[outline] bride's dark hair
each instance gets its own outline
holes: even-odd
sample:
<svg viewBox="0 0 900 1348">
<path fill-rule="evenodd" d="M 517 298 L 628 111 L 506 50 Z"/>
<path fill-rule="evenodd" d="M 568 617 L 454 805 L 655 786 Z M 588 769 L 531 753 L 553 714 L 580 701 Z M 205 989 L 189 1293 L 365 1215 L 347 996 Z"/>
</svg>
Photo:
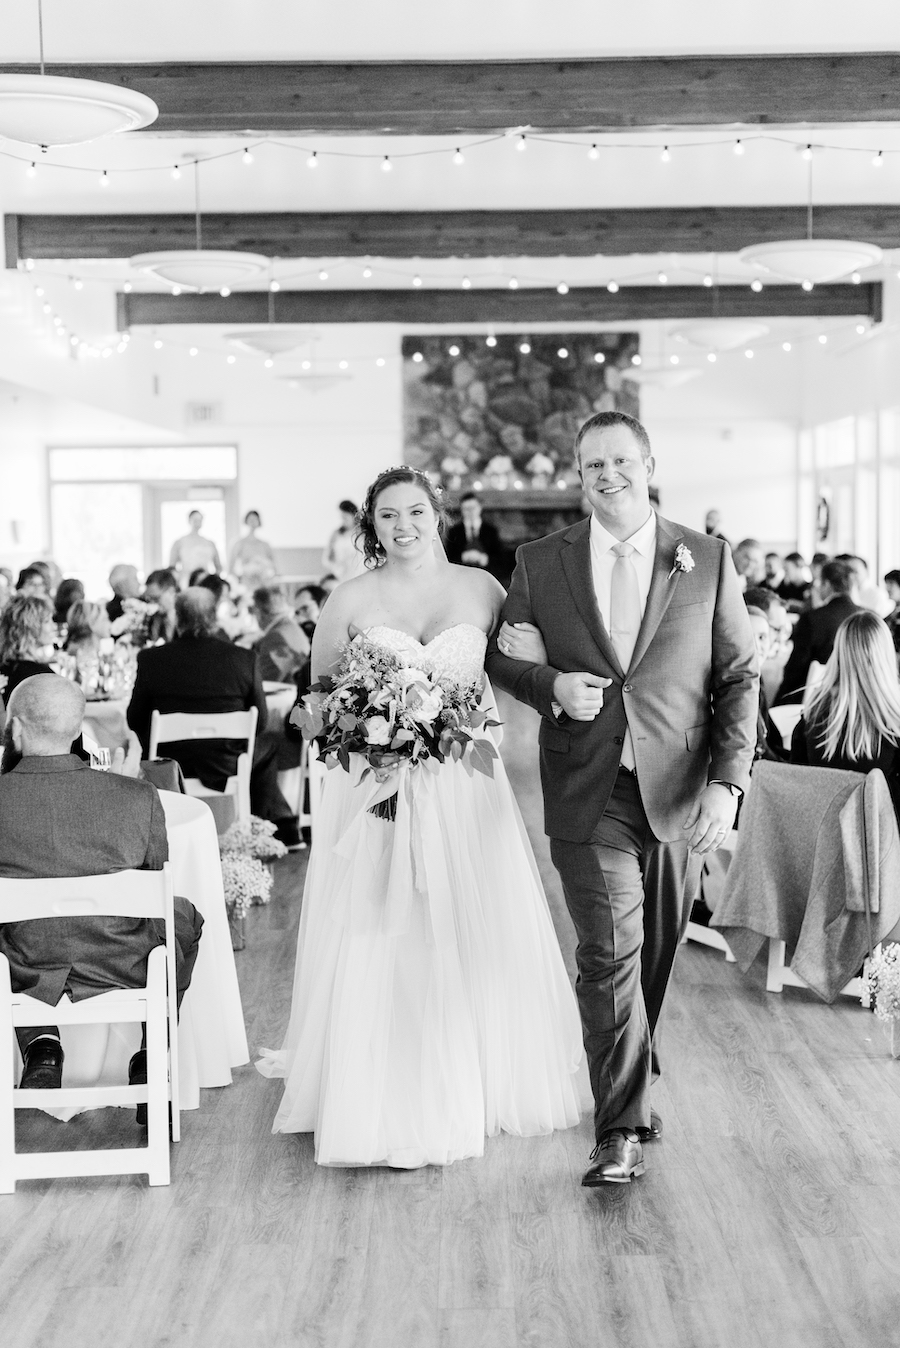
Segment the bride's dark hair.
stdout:
<svg viewBox="0 0 900 1348">
<path fill-rule="evenodd" d="M 438 519 L 439 530 L 442 534 L 446 519 L 446 510 L 439 488 L 434 485 L 425 473 L 405 465 L 384 470 L 369 486 L 356 520 L 356 537 L 361 541 L 366 567 L 373 570 L 384 563 L 384 551 L 378 539 L 374 521 L 374 512 L 379 496 L 387 489 L 402 482 L 420 487 L 428 499 Z"/>
</svg>

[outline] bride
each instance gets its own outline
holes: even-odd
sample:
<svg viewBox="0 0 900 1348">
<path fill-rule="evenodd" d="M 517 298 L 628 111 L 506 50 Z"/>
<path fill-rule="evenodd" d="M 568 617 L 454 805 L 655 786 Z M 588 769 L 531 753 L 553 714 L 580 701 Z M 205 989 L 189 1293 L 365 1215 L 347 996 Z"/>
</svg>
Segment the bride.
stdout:
<svg viewBox="0 0 900 1348">
<path fill-rule="evenodd" d="M 259 1070 L 286 1083 L 273 1132 L 315 1132 L 316 1161 L 321 1165 L 416 1167 L 483 1155 L 485 1134 L 536 1135 L 575 1125 L 581 1116 L 575 1075 L 582 1053 L 580 1020 L 524 826 L 499 757 L 491 778 L 448 759 L 434 772 L 402 765 L 409 778 L 397 797 L 396 820 L 379 817 L 368 809 L 381 790 L 359 754 L 351 756 L 351 773 L 335 768 L 326 775 L 303 901 L 290 1023 L 282 1051 L 263 1050 Z M 381 473 L 367 493 L 358 525 L 369 571 L 334 590 L 317 624 L 313 648 L 313 678 L 335 672 L 348 643 L 359 634 L 434 677 L 484 685 L 483 654 L 506 595 L 489 573 L 448 563 L 438 540 L 443 507 L 427 477 L 404 466 Z"/>
</svg>

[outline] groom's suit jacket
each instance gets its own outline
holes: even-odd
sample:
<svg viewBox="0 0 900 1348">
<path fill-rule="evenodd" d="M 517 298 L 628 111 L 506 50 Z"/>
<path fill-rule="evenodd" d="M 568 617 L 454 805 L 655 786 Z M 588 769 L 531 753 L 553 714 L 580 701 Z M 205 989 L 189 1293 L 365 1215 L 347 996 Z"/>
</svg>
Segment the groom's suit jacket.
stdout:
<svg viewBox="0 0 900 1348">
<path fill-rule="evenodd" d="M 621 669 L 600 614 L 592 581 L 590 519 L 521 547 L 502 618 L 533 623 L 542 633 L 549 663 L 544 666 L 510 659 L 500 653 L 493 639 L 485 662 L 491 681 L 542 713 L 539 741 L 546 831 L 551 837 L 574 842 L 589 841 L 608 803 L 616 777 L 626 728 L 631 729 L 639 790 L 654 836 L 665 842 L 683 838 L 682 823 L 709 780 L 724 780 L 747 790 L 756 739 L 758 704 L 758 665 L 753 635 L 727 545 L 722 540 L 684 528 L 659 517 L 653 575 L 643 620 L 628 670 Z M 590 672 L 611 679 L 600 714 L 592 721 L 577 721 L 553 711 L 553 684 L 559 672 Z M 691 570 L 678 570 L 674 557 L 681 543 L 695 564 Z"/>
</svg>

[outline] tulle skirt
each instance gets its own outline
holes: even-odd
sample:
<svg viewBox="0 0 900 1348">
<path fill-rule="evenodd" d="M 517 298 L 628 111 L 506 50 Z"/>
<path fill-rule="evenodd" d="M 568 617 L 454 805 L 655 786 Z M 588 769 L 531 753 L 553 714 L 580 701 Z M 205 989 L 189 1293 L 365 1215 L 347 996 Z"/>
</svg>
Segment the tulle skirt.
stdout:
<svg viewBox="0 0 900 1348">
<path fill-rule="evenodd" d="M 327 772 L 304 894 L 290 1023 L 281 1052 L 265 1050 L 257 1066 L 264 1076 L 284 1077 L 284 1092 L 273 1132 L 315 1132 L 316 1161 L 324 1165 L 383 1165 L 410 1168 L 482 1155 L 486 1134 L 536 1135 L 571 1126 L 581 1117 L 576 1075 L 582 1055 L 579 1015 L 528 839 L 501 760 L 492 779 L 450 761 L 433 771 L 401 769 L 396 821 L 385 821 L 368 810 L 385 788 L 362 776 L 363 760 L 354 755 L 349 774 L 338 768 Z"/>
</svg>

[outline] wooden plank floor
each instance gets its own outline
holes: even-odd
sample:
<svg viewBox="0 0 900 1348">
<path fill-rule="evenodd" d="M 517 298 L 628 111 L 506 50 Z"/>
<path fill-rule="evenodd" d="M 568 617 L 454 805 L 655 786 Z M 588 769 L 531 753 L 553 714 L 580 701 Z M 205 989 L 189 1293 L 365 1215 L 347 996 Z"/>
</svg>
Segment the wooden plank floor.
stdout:
<svg viewBox="0 0 900 1348">
<path fill-rule="evenodd" d="M 589 1124 L 548 1138 L 491 1140 L 483 1159 L 407 1173 L 316 1168 L 310 1138 L 270 1135 L 281 1086 L 242 1068 L 232 1088 L 204 1092 L 201 1110 L 185 1116 L 170 1189 L 149 1189 L 140 1178 L 27 1182 L 0 1203 L 0 1327 L 4 1343 L 20 1348 L 105 1348 L 110 1345 L 222 1348 L 653 1348 L 875 1348 L 900 1342 L 900 1073 L 877 1022 L 850 1001 L 829 1009 L 801 989 L 766 995 L 760 968 L 745 979 L 710 949 L 690 946 L 681 951 L 668 1011 L 665 1073 L 656 1098 L 667 1128 L 664 1142 L 648 1150 L 649 1172 L 631 1186 L 588 1192 L 578 1185 L 592 1143 Z M 303 859 L 280 862 L 275 901 L 249 918 L 249 947 L 238 958 L 251 1046 L 277 1045 L 287 1020 Z M 540 828 L 534 717 L 505 703 L 507 761 L 536 847 L 567 960 L 572 965 L 572 937 Z M 100 1135 L 127 1146 L 135 1131 L 129 1114 L 110 1109 L 62 1125 L 30 1111 L 20 1120 L 20 1143 L 89 1146 Z"/>
</svg>

